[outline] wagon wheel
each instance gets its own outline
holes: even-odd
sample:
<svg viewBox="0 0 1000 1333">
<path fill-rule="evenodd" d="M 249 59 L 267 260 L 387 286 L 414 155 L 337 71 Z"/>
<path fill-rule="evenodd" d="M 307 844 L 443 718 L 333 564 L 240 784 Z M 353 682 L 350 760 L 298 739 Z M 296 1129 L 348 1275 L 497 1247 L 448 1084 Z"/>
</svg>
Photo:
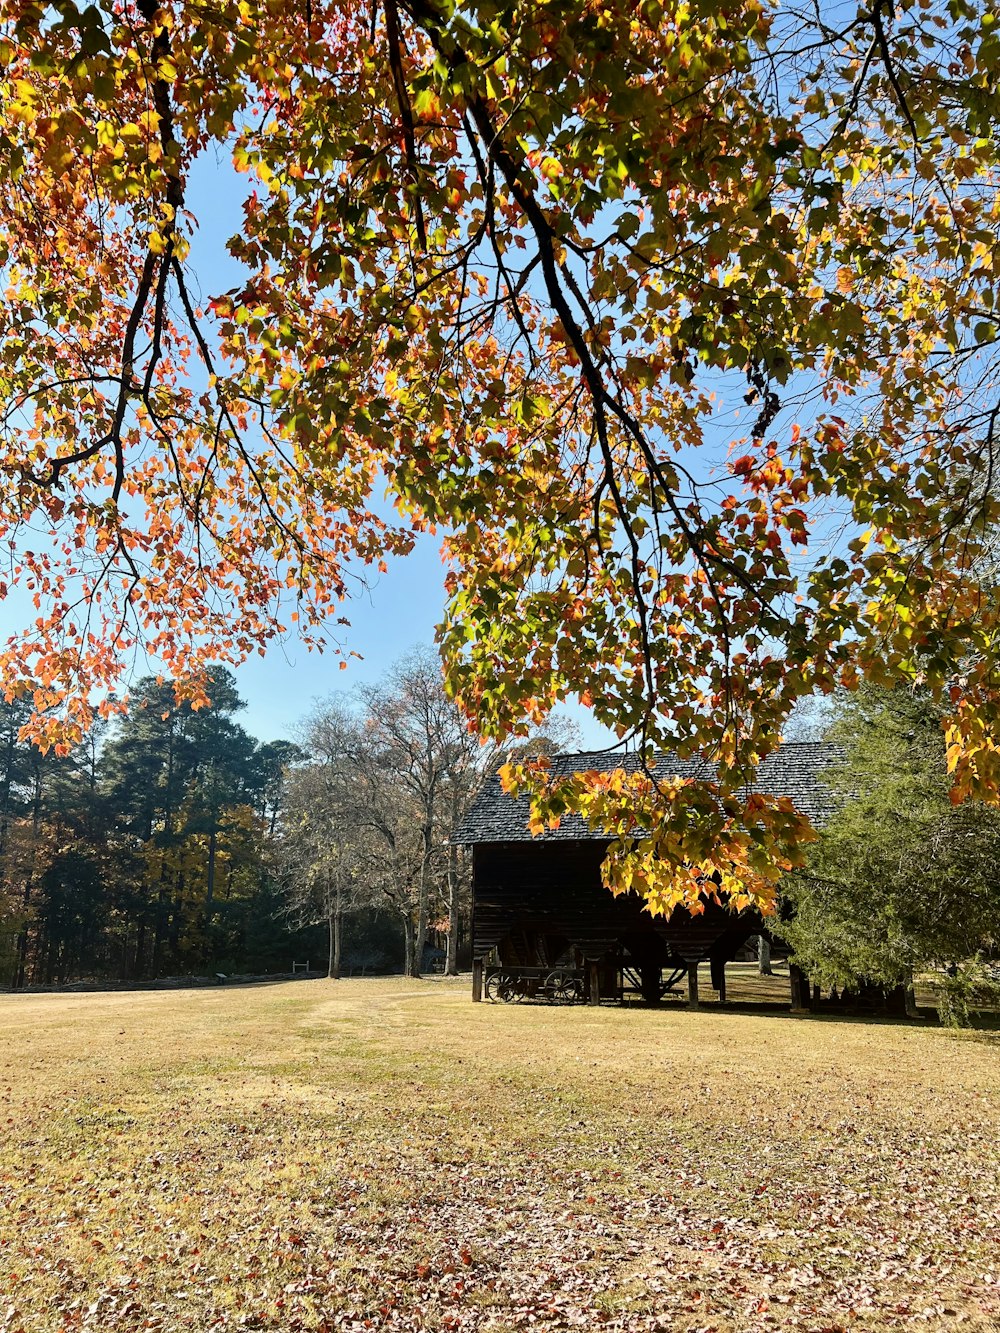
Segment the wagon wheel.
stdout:
<svg viewBox="0 0 1000 1333">
<path fill-rule="evenodd" d="M 582 989 L 579 979 L 564 974 L 558 978 L 554 991 L 554 995 L 557 1000 L 565 1002 L 575 1002 L 582 998 Z"/>
<path fill-rule="evenodd" d="M 543 992 L 550 998 L 557 1001 L 563 1000 L 567 998 L 565 987 L 569 979 L 564 971 L 557 969 L 546 975 L 542 987 Z"/>
<path fill-rule="evenodd" d="M 497 992 L 499 999 L 505 1003 L 520 1002 L 524 997 L 524 989 L 522 981 L 518 978 L 505 976 L 500 978 Z"/>
<path fill-rule="evenodd" d="M 501 984 L 505 979 L 502 974 L 494 973 L 487 978 L 485 985 L 485 995 L 487 1000 L 494 1001 L 500 998 L 500 992 Z"/>
</svg>

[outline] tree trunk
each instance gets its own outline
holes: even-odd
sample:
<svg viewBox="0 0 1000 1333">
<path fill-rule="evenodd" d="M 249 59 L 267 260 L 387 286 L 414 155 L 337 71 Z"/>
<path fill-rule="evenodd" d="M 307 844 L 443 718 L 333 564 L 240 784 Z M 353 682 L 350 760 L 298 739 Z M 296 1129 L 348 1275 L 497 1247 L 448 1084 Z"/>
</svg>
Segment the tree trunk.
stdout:
<svg viewBox="0 0 1000 1333">
<path fill-rule="evenodd" d="M 4 774 L 0 792 L 0 860 L 6 855 L 11 805 L 12 776 L 17 737 L 17 727 L 11 724 L 6 735 L 6 748 L 4 760 Z"/>
<path fill-rule="evenodd" d="M 758 955 L 758 968 L 759 974 L 768 976 L 773 975 L 771 963 L 771 950 L 770 941 L 763 935 L 757 935 Z"/>
<path fill-rule="evenodd" d="M 789 976 L 791 1003 L 792 1012 L 803 1012 L 808 1008 L 809 994 L 810 989 L 808 980 L 802 970 L 793 962 L 789 967 Z"/>
<path fill-rule="evenodd" d="M 343 915 L 339 892 L 335 910 L 334 925 L 334 944 L 333 977 L 338 980 L 341 975 L 342 941 L 342 929 Z"/>
<path fill-rule="evenodd" d="M 430 853 L 430 831 L 426 827 L 423 832 L 423 852 L 419 874 L 417 911 L 413 952 L 413 971 L 409 974 L 415 977 L 420 976 L 427 933 L 429 910 L 429 877 L 428 873 Z"/>
<path fill-rule="evenodd" d="M 210 918 L 215 891 L 217 848 L 217 828 L 213 825 L 209 837 L 207 871 L 206 894 L 206 923 Z"/>
<path fill-rule="evenodd" d="M 131 943 L 131 922 L 126 918 L 122 937 L 121 954 L 121 959 L 119 973 L 119 980 L 123 982 L 127 980 L 129 976 L 129 963 Z"/>
<path fill-rule="evenodd" d="M 37 871 L 37 855 L 41 824 L 42 785 L 41 770 L 36 760 L 34 772 L 32 807 L 32 830 L 31 863 L 25 879 L 23 896 L 24 922 L 17 943 L 17 963 L 14 984 L 16 990 L 28 984 L 27 960 L 30 935 L 30 917 L 32 892 Z"/>
<path fill-rule="evenodd" d="M 161 879 L 158 890 L 154 916 L 152 948 L 150 966 L 150 975 L 154 978 L 158 977 L 162 968 L 163 952 L 163 944 L 166 931 L 167 919 L 167 888 L 165 880 Z"/>
<path fill-rule="evenodd" d="M 411 977 L 418 977 L 419 975 L 414 956 L 414 926 L 412 917 L 408 911 L 403 917 L 405 949 L 404 974 Z"/>
<path fill-rule="evenodd" d="M 447 867 L 448 899 L 449 912 L 445 974 L 451 976 L 458 976 L 457 958 L 459 927 L 459 896 L 458 849 L 453 843 L 449 848 Z"/>
<path fill-rule="evenodd" d="M 140 921 L 137 926 L 132 968 L 125 979 L 138 979 L 144 975 L 145 967 L 146 943 L 146 925 L 145 921 Z"/>
<path fill-rule="evenodd" d="M 420 977 L 422 968 L 424 948 L 426 943 L 428 914 L 426 902 L 423 897 L 418 907 L 417 919 L 414 928 L 414 937 L 412 951 L 412 970 L 410 975 L 414 977 Z"/>
<path fill-rule="evenodd" d="M 327 881 L 327 913 L 329 932 L 328 979 L 339 979 L 341 974 L 342 932 L 342 917 L 343 913 L 341 877 L 338 871 L 332 896 L 330 892 L 331 884 Z"/>
<path fill-rule="evenodd" d="M 19 933 L 16 946 L 16 960 L 13 981 L 13 989 L 21 989 L 26 983 L 26 966 L 28 942 L 28 928 L 26 923 Z"/>
<path fill-rule="evenodd" d="M 910 1018 L 919 1018 L 920 1014 L 916 1004 L 915 993 L 912 973 L 910 973 L 908 978 L 904 985 L 904 1009 L 905 1017 Z"/>
<path fill-rule="evenodd" d="M 186 878 L 183 869 L 179 869 L 176 876 L 173 901 L 169 904 L 168 942 L 169 956 L 168 964 L 173 972 L 178 966 L 181 951 L 180 940 L 184 921 Z"/>
</svg>

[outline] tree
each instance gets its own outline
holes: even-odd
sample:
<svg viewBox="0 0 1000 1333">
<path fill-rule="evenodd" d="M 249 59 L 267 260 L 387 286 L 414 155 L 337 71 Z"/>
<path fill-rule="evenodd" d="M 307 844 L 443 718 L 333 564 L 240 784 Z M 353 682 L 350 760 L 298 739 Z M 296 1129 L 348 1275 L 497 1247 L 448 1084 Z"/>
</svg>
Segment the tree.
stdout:
<svg viewBox="0 0 1000 1333">
<path fill-rule="evenodd" d="M 274 838 L 278 823 L 283 813 L 287 797 L 288 777 L 291 766 L 303 760 L 305 756 L 301 748 L 291 741 L 279 740 L 259 745 L 255 756 L 260 772 L 258 783 L 260 794 L 259 817 L 266 823 L 269 836 Z"/>
<path fill-rule="evenodd" d="M 773 975 L 772 971 L 770 942 L 766 935 L 761 934 L 757 936 L 758 961 L 758 970 L 760 975 Z"/>
<path fill-rule="evenodd" d="M 303 740 L 318 772 L 297 774 L 297 802 L 306 791 L 318 802 L 305 826 L 321 832 L 314 844 L 307 874 L 324 885 L 327 904 L 337 900 L 330 895 L 333 885 L 343 883 L 340 869 L 349 859 L 359 861 L 369 893 L 388 907 L 402 927 L 404 935 L 404 974 L 418 976 L 426 926 L 430 852 L 426 814 L 406 784 L 409 774 L 404 754 L 388 745 L 372 712 L 355 712 L 334 701 L 318 709 L 305 725 Z M 368 699 L 372 704 L 381 703 L 375 695 Z"/>
<path fill-rule="evenodd" d="M 333 699 L 319 706 L 303 726 L 303 745 L 312 762 L 293 773 L 288 830 L 293 904 L 315 900 L 314 884 L 321 886 L 321 900 L 336 906 L 348 880 L 368 903 L 381 900 L 398 919 L 404 932 L 404 972 L 418 976 L 430 921 L 436 916 L 447 919 L 446 971 L 456 973 L 461 909 L 468 879 L 462 851 L 454 839 L 469 807 L 484 782 L 506 759 L 551 747 L 554 739 L 572 740 L 575 732 L 558 720 L 512 750 L 481 743 L 445 692 L 438 662 L 427 649 L 417 649 L 399 661 L 379 683 L 360 688 L 351 699 Z"/>
<path fill-rule="evenodd" d="M 365 731 L 368 744 L 376 749 L 378 767 L 391 777 L 392 790 L 385 793 L 389 801 L 401 802 L 418 835 L 413 888 L 415 907 L 413 930 L 415 945 L 410 963 L 413 974 L 418 974 L 429 922 L 433 881 L 444 877 L 444 905 L 448 923 L 446 970 L 455 973 L 461 883 L 460 852 L 453 840 L 468 806 L 487 774 L 497 768 L 501 756 L 496 747 L 482 747 L 444 691 L 438 661 L 428 650 L 417 650 L 395 665 L 384 682 L 359 692 L 365 713 Z"/>
<path fill-rule="evenodd" d="M 177 703 L 171 685 L 149 678 L 137 683 L 129 710 L 123 717 L 101 760 L 110 782 L 110 800 L 124 816 L 123 827 L 136 838 L 146 860 L 150 883 L 155 883 L 149 965 L 154 973 L 182 961 L 202 964 L 220 955 L 219 941 L 212 942 L 220 914 L 218 885 L 224 875 L 224 898 L 232 893 L 235 870 L 242 864 L 255 861 L 263 833 L 254 810 L 263 807 L 265 783 L 274 781 L 272 753 L 259 762 L 256 742 L 230 716 L 243 707 L 230 672 L 217 666 L 208 672 L 209 703 L 196 710 L 189 702 Z M 145 929 L 140 925 L 137 953 L 145 954 Z"/>
<path fill-rule="evenodd" d="M 0 790 L 3 802 L 0 823 L 0 979 L 15 985 L 66 980 L 73 976 L 121 974 L 130 914 L 130 901 L 139 870 L 130 852 L 112 837 L 112 816 L 100 778 L 101 725 L 70 758 L 43 753 L 17 735 L 29 712 L 22 700 L 2 707 L 4 745 L 0 753 Z"/>
<path fill-rule="evenodd" d="M 281 856 L 286 883 L 286 911 L 295 921 L 305 924 L 326 924 L 328 948 L 327 977 L 334 979 L 341 977 L 344 916 L 363 905 L 371 907 L 373 894 L 364 874 L 365 865 L 354 814 L 357 799 L 351 790 L 348 766 L 337 762 L 342 750 L 329 750 L 326 762 L 302 767 L 289 776 L 287 809 L 281 845 Z"/>
<path fill-rule="evenodd" d="M 69 757 L 43 752 L 18 736 L 31 713 L 25 700 L 0 705 L 0 984 L 55 983 L 82 977 L 133 979 L 175 970 L 287 970 L 289 959 L 316 942 L 282 923 L 275 835 L 285 800 L 285 767 L 301 753 L 288 741 L 259 745 L 231 719 L 243 706 L 229 672 L 214 666 L 207 675 L 214 702 L 201 709 L 177 702 L 171 685 L 149 678 L 137 683 L 126 711 L 109 726 L 96 725 Z"/>
<path fill-rule="evenodd" d="M 1000 812 L 972 801 L 957 806 L 950 801 L 939 709 L 924 691 L 863 686 L 855 695 L 842 697 L 831 735 L 845 746 L 845 762 L 827 776 L 839 804 L 802 872 L 789 878 L 784 889 L 794 914 L 779 930 L 793 947 L 796 961 L 821 984 L 856 989 L 868 981 L 889 988 L 912 985 L 913 972 L 932 967 L 952 967 L 1000 945 L 1000 892 L 995 875 L 1000 852 Z"/>
<path fill-rule="evenodd" d="M 575 691 L 650 757 L 660 745 L 714 764 L 701 781 L 583 775 L 556 786 L 534 772 L 539 821 L 572 807 L 624 834 L 607 881 L 644 892 L 655 910 L 698 900 L 710 872 L 731 902 L 771 905 L 779 872 L 801 857 L 805 821 L 746 786 L 798 699 L 859 680 L 914 680 L 941 700 L 957 794 L 994 799 L 1000 783 L 995 601 L 982 597 L 980 558 L 999 507 L 992 481 L 998 416 L 996 278 L 1000 26 L 994 0 L 865 1 L 840 12 L 734 3 L 438 0 L 265 0 L 213 8 L 140 0 L 1 0 L 0 241 L 10 285 L 0 329 L 6 411 L 0 423 L 0 535 L 15 551 L 9 578 L 37 596 L 40 614 L 2 655 L 7 693 L 31 696 L 39 739 L 62 745 L 77 738 L 140 639 L 199 697 L 206 662 L 238 659 L 296 620 L 307 640 L 323 636 L 353 565 L 406 549 L 415 530 L 442 528 L 450 567 L 441 642 L 452 692 L 498 744 Z M 227 245 L 246 273 L 236 289 L 199 295 L 189 264 L 192 165 L 210 152 L 249 177 L 242 230 Z M 398 510 L 390 523 L 371 500 L 385 480 Z"/>
</svg>

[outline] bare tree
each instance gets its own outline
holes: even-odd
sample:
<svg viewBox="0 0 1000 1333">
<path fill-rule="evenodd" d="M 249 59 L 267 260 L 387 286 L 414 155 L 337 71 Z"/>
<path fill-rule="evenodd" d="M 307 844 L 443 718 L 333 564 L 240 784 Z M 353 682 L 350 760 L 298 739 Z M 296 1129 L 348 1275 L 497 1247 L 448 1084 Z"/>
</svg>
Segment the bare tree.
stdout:
<svg viewBox="0 0 1000 1333">
<path fill-rule="evenodd" d="M 448 917 L 446 972 L 457 973 L 457 953 L 462 901 L 468 884 L 464 856 L 454 837 L 484 779 L 525 742 L 509 747 L 482 744 L 444 692 L 439 663 L 430 650 L 417 650 L 399 662 L 383 682 L 362 688 L 349 700 L 331 700 L 319 705 L 303 726 L 302 741 L 312 761 L 301 782 L 302 798 L 313 803 L 313 812 L 303 817 L 321 832 L 325 853 L 316 847 L 317 864 L 344 857 L 349 846 L 354 872 L 374 901 L 382 901 L 399 919 L 405 936 L 404 973 L 418 977 L 430 921 L 435 915 Z"/>
<path fill-rule="evenodd" d="M 292 899 L 311 893 L 327 899 L 333 968 L 338 968 L 343 914 L 347 899 L 355 907 L 364 903 L 385 906 L 401 921 L 405 942 L 405 971 L 415 974 L 421 871 L 419 820 L 408 792 L 402 787 L 395 760 L 360 701 L 330 700 L 316 708 L 303 726 L 302 739 L 310 762 L 297 774 L 289 804 L 296 812 L 295 828 L 290 831 L 291 844 L 298 849 L 298 862 L 291 858 Z"/>
<path fill-rule="evenodd" d="M 353 828 L 343 776 L 331 765 L 314 764 L 297 769 L 287 780 L 286 809 L 281 844 L 288 888 L 288 913 L 301 924 L 325 923 L 328 934 L 328 977 L 336 979 L 341 975 L 344 916 L 364 905 L 368 885 L 363 850 Z"/>
</svg>

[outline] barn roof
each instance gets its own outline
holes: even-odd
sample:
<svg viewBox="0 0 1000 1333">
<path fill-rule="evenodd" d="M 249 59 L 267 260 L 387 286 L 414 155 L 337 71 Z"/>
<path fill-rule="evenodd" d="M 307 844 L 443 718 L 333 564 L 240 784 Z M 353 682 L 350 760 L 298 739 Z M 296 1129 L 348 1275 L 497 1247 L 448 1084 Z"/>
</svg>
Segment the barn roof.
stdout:
<svg viewBox="0 0 1000 1333">
<path fill-rule="evenodd" d="M 841 747 L 829 742 L 788 742 L 762 762 L 752 789 L 771 796 L 791 798 L 797 808 L 819 826 L 831 812 L 833 798 L 829 788 L 821 781 L 821 775 L 844 759 Z M 502 790 L 498 775 L 493 775 L 485 784 L 459 828 L 454 841 L 464 844 L 533 841 L 528 828 L 529 798 L 514 798 Z M 641 758 L 635 753 L 600 751 L 551 756 L 551 768 L 556 774 L 587 771 L 638 770 Z M 659 755 L 655 775 L 713 779 L 713 766 L 699 760 L 682 760 L 668 754 Z M 599 830 L 592 830 L 579 815 L 564 815 L 558 828 L 538 835 L 538 840 L 601 840 L 606 836 Z"/>
</svg>

